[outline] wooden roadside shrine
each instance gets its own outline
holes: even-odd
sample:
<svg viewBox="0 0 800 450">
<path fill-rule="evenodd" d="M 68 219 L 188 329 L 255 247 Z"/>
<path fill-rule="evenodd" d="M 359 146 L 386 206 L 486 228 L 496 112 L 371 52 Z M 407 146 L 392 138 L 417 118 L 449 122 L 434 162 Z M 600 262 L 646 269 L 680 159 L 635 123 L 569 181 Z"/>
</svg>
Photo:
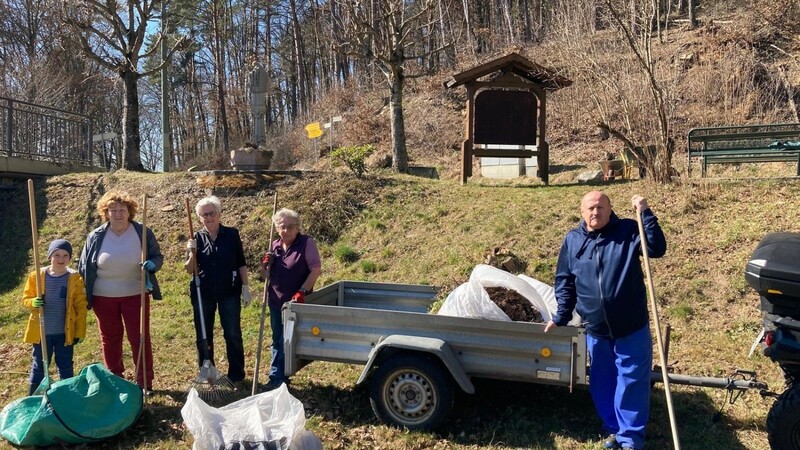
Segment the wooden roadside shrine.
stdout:
<svg viewBox="0 0 800 450">
<path fill-rule="evenodd" d="M 517 53 L 512 53 L 451 76 L 444 84 L 447 89 L 464 85 L 467 91 L 466 108 L 465 139 L 462 143 L 462 154 L 461 183 L 465 184 L 472 173 L 472 157 L 499 157 L 522 158 L 537 157 L 538 175 L 546 185 L 549 181 L 549 145 L 546 140 L 546 93 L 570 86 L 572 81 L 558 75 L 552 70 L 530 61 Z M 483 82 L 478 80 L 487 77 Z"/>
</svg>

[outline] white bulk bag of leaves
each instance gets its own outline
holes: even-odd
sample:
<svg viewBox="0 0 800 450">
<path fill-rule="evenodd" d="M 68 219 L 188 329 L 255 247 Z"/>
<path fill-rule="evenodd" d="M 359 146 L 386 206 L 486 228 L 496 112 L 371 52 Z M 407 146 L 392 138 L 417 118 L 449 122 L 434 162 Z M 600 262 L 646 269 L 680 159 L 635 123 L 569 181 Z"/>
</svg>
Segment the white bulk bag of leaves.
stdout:
<svg viewBox="0 0 800 450">
<path fill-rule="evenodd" d="M 181 414 L 188 429 L 194 437 L 193 450 L 278 449 L 282 450 L 293 448 L 292 441 L 305 428 L 305 417 L 303 404 L 288 392 L 285 383 L 277 389 L 245 398 L 220 408 L 211 407 L 202 400 L 194 388 L 189 392 L 186 403 L 181 410 Z"/>
<path fill-rule="evenodd" d="M 528 300 L 531 304 L 542 316 L 545 323 L 551 319 L 557 308 L 553 288 L 539 281 L 524 275 L 514 275 L 489 265 L 479 264 L 473 270 L 468 281 L 452 291 L 443 303 L 438 314 L 451 316 L 508 321 L 512 320 L 491 299 L 485 288 L 498 287 L 514 290 Z M 576 313 L 569 325 L 578 325 L 580 320 Z"/>
<path fill-rule="evenodd" d="M 473 270 L 468 281 L 455 288 L 446 298 L 438 312 L 439 315 L 507 321 L 511 320 L 490 298 L 488 294 L 483 288 L 482 282 L 497 283 L 501 281 L 497 277 L 493 277 L 489 274 L 488 280 L 482 280 L 479 268 L 483 267 L 496 270 L 498 272 L 503 272 L 488 265 L 478 265 Z"/>
</svg>

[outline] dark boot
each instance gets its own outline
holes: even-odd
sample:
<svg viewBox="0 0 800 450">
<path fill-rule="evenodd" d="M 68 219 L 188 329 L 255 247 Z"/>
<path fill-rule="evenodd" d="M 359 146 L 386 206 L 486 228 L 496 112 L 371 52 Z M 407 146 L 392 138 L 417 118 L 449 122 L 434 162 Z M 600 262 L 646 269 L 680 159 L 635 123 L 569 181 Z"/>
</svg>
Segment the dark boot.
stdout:
<svg viewBox="0 0 800 450">
<path fill-rule="evenodd" d="M 618 449 L 621 447 L 620 446 L 616 439 L 616 435 L 614 434 L 610 434 L 605 440 L 603 443 L 603 448 L 606 449 Z"/>
</svg>

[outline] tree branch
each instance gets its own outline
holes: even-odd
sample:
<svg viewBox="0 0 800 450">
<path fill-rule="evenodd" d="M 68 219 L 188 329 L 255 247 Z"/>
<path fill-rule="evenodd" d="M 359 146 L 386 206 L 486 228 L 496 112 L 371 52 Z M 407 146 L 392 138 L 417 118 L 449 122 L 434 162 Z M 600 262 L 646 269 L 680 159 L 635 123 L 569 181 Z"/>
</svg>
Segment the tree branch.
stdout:
<svg viewBox="0 0 800 450">
<path fill-rule="evenodd" d="M 606 123 L 601 121 L 597 125 L 597 127 L 608 132 L 612 136 L 618 139 L 623 142 L 626 148 L 634 149 L 635 145 L 623 134 Z"/>
<path fill-rule="evenodd" d="M 163 67 L 171 58 L 176 51 L 183 49 L 191 42 L 186 36 L 182 36 L 169 51 L 164 61 L 163 61 L 156 67 L 146 72 L 142 73 L 142 76 L 149 76 L 161 70 Z M 157 46 L 155 45 L 152 47 L 157 48 Z"/>
</svg>

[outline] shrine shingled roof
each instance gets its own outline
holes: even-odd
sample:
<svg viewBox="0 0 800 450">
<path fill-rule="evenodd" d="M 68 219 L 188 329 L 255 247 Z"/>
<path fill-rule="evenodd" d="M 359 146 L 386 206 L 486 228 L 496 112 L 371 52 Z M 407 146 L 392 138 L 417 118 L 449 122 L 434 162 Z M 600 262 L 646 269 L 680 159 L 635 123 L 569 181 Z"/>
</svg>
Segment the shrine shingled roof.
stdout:
<svg viewBox="0 0 800 450">
<path fill-rule="evenodd" d="M 453 75 L 443 83 L 446 88 L 453 88 L 476 80 L 480 78 L 498 71 L 511 72 L 531 82 L 539 85 L 547 91 L 554 91 L 571 85 L 572 81 L 559 75 L 553 70 L 533 62 L 516 53 L 511 53 L 502 57 L 490 61 L 465 71 Z"/>
</svg>

